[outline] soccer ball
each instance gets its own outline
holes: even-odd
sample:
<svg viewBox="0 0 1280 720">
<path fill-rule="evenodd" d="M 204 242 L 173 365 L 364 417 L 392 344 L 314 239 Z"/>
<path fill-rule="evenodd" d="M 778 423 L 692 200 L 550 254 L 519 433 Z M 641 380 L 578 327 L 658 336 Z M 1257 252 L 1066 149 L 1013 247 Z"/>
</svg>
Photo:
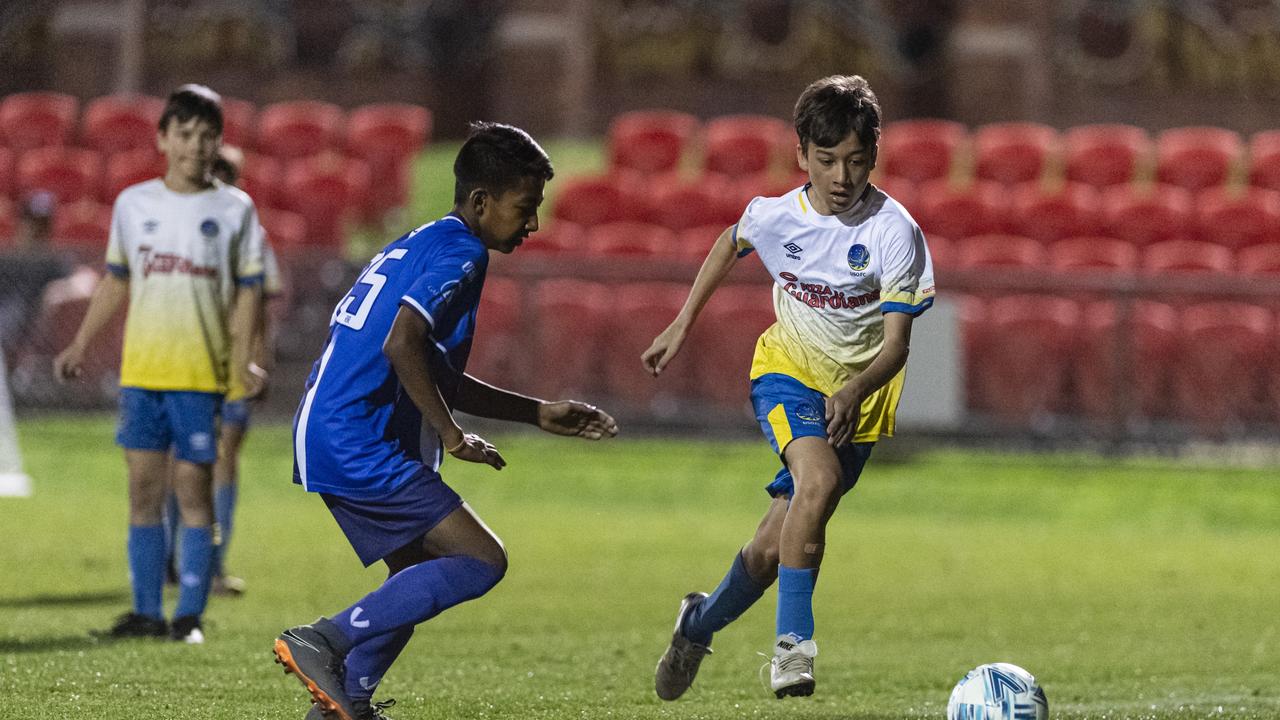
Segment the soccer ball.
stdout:
<svg viewBox="0 0 1280 720">
<path fill-rule="evenodd" d="M 1007 663 L 992 663 L 982 665 L 968 672 L 953 689 L 947 707 L 947 720 L 1047 720 L 1049 716 L 1047 697 L 1033 676 L 1021 667 Z"/>
</svg>

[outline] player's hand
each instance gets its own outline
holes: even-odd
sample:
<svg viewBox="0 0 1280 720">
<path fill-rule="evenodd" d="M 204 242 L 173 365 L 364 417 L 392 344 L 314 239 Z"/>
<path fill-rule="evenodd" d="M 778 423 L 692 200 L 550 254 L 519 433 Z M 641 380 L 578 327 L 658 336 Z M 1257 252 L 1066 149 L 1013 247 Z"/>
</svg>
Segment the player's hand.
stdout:
<svg viewBox="0 0 1280 720">
<path fill-rule="evenodd" d="M 679 351 L 685 339 L 687 331 L 679 322 L 672 324 L 656 337 L 648 349 L 642 353 L 641 360 L 647 372 L 656 378 Z"/>
<path fill-rule="evenodd" d="M 855 430 L 862 402 L 862 395 L 850 386 L 845 386 L 825 400 L 825 417 L 828 423 L 827 428 L 829 445 L 836 447 L 848 443 L 851 439 Z"/>
<path fill-rule="evenodd" d="M 494 446 L 478 435 L 466 432 L 463 436 L 461 445 L 453 449 L 449 454 L 457 459 L 469 462 L 487 464 L 498 470 L 506 466 L 506 462 Z"/>
<path fill-rule="evenodd" d="M 616 436 L 618 431 L 617 423 L 609 414 L 590 404 L 569 400 L 570 401 L 547 402 L 541 403 L 538 408 L 538 426 L 543 430 L 554 434 L 581 437 L 593 440 Z"/>
<path fill-rule="evenodd" d="M 72 343 L 53 359 L 53 377 L 61 383 L 81 376 L 83 370 L 84 348 L 76 344 Z"/>
<path fill-rule="evenodd" d="M 242 374 L 242 382 L 244 389 L 243 399 L 248 400 L 259 399 L 265 397 L 269 386 L 269 372 L 255 363 L 250 362 Z"/>
</svg>

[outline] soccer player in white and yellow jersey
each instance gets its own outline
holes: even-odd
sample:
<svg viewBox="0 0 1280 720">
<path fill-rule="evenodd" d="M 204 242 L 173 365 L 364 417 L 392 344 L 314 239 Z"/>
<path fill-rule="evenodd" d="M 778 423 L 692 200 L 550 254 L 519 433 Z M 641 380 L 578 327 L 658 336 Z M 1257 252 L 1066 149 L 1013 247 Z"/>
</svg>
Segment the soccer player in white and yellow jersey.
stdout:
<svg viewBox="0 0 1280 720">
<path fill-rule="evenodd" d="M 232 399 L 258 391 L 259 378 L 248 371 L 250 347 L 260 302 L 263 267 L 263 235 L 254 205 L 246 194 L 213 178 L 209 171 L 220 142 L 222 126 L 221 98 L 206 86 L 184 85 L 171 94 L 158 124 L 157 145 L 168 161 L 165 176 L 126 188 L 115 201 L 107 254 L 107 275 L 99 282 L 75 339 L 54 361 L 54 375 L 65 380 L 78 376 L 88 345 L 128 297 L 121 375 L 120 418 L 116 440 L 125 450 L 129 481 L 130 523 L 127 549 L 134 603 L 107 634 L 114 637 L 166 635 L 192 644 L 204 641 L 201 620 L 209 590 L 209 568 L 213 554 L 211 470 L 216 457 L 217 417 L 224 394 Z M 183 524 L 179 598 L 172 626 L 166 625 L 161 606 L 165 564 L 161 515 L 171 450 L 174 458 L 174 484 Z"/>
<path fill-rule="evenodd" d="M 677 318 L 641 356 L 645 367 L 656 377 L 678 352 L 696 317 L 738 258 L 755 251 L 774 281 L 773 300 L 777 321 L 759 337 L 750 373 L 752 402 L 762 429 L 782 461 L 782 468 L 766 489 L 773 499 L 753 538 L 743 548 L 713 594 L 689 593 L 681 603 L 671 644 L 658 663 L 655 681 L 657 694 L 668 701 L 680 697 L 692 683 L 714 633 L 736 619 L 778 580 L 777 633 L 771 665 L 771 687 L 777 697 L 811 695 L 815 687 L 812 595 L 825 548 L 825 527 L 843 495 L 854 486 L 876 440 L 893 435 L 913 319 L 932 305 L 934 291 L 933 270 L 922 232 L 904 208 L 868 181 L 875 164 L 880 124 L 879 103 L 865 80 L 857 76 L 831 76 L 814 82 L 801 95 L 794 110 L 798 161 L 810 182 L 778 198 L 755 197 L 736 225 L 725 231 L 712 247 Z"/>
</svg>

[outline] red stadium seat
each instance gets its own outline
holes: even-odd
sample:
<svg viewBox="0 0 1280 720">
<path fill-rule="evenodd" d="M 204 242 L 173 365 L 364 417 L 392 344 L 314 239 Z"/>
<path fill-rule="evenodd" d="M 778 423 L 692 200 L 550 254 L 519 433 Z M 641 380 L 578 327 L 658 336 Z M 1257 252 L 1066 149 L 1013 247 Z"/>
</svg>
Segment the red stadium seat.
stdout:
<svg viewBox="0 0 1280 720">
<path fill-rule="evenodd" d="M 1090 303 L 1084 310 L 1077 350 L 1074 354 L 1073 394 L 1085 416 L 1097 422 L 1120 423 L 1139 416 L 1151 419 L 1168 417 L 1172 410 L 1170 402 L 1173 369 L 1178 363 L 1178 340 L 1180 329 L 1177 311 L 1170 305 L 1145 301 L 1134 302 L 1123 327 L 1119 325 L 1120 315 L 1116 303 L 1109 300 Z"/>
<path fill-rule="evenodd" d="M 897 121 L 886 125 L 879 142 L 877 164 L 880 170 L 889 176 L 900 178 L 916 183 L 937 179 L 946 179 L 950 172 L 957 149 L 966 140 L 967 130 L 964 125 L 954 121 L 931 119 Z"/>
<path fill-rule="evenodd" d="M 413 160 L 430 139 L 432 128 L 432 116 L 428 109 L 417 105 L 398 103 L 380 103 L 361 106 L 351 111 L 347 119 L 346 142 L 348 153 L 369 163 L 374 181 L 374 190 L 370 195 L 366 210 L 369 217 L 376 218 L 393 208 L 404 206 L 407 201 Z"/>
<path fill-rule="evenodd" d="M 792 133 L 788 124 L 774 117 L 755 115 L 732 115 L 713 118 L 705 125 L 705 169 L 710 172 L 720 173 L 734 177 L 771 171 L 790 148 L 788 138 Z"/>
<path fill-rule="evenodd" d="M 879 189 L 905 207 L 910 211 L 916 204 L 916 199 L 918 195 L 918 191 L 914 183 L 904 178 L 890 175 L 886 175 L 877 179 L 872 183 Z"/>
<path fill-rule="evenodd" d="M 1183 310 L 1180 329 L 1181 347 L 1175 370 L 1175 399 L 1178 415 L 1192 422 L 1200 433 L 1212 437 L 1225 437 L 1266 417 L 1270 410 L 1264 399 L 1274 318 L 1268 309 L 1244 303 L 1218 302 L 1194 305 Z"/>
<path fill-rule="evenodd" d="M 1068 237 L 1098 234 L 1101 226 L 1101 203 L 1097 193 L 1091 186 L 1075 183 L 1068 183 L 1056 192 L 1045 192 L 1038 182 L 1030 182 L 1016 188 L 1013 192 L 1010 211 L 1012 231 L 1047 244 Z"/>
<path fill-rule="evenodd" d="M 678 358 L 664 371 L 659 379 L 646 376 L 639 357 L 653 340 L 678 314 L 688 293 L 688 286 L 678 283 L 643 282 L 623 284 L 615 288 L 606 323 L 607 341 L 602 349 L 609 396 L 619 402 L 623 408 L 659 414 L 674 414 L 677 405 L 694 390 L 694 370 L 699 361 L 691 355 Z"/>
<path fill-rule="evenodd" d="M 1280 130 L 1269 130 L 1256 133 L 1251 138 L 1249 147 L 1250 157 L 1250 167 L 1249 180 L 1251 185 L 1274 190 L 1280 190 Z"/>
<path fill-rule="evenodd" d="M 0 100 L 0 143 L 19 152 L 39 147 L 67 145 L 71 140 L 79 109 L 79 101 L 74 97 L 63 93 L 47 92 L 27 92 L 11 94 Z"/>
<path fill-rule="evenodd" d="M 14 203 L 5 197 L 0 196 L 0 249 L 15 245 L 19 221 L 17 210 Z"/>
<path fill-rule="evenodd" d="M 957 244 L 955 255 L 955 266 L 964 269 L 1000 267 L 1019 268 L 1034 268 L 1043 267 L 1046 261 L 1046 254 L 1043 246 L 1033 239 L 1015 235 L 985 234 L 965 238 Z"/>
<path fill-rule="evenodd" d="M 342 137 L 344 114 L 341 108 L 331 103 L 316 101 L 287 101 L 272 104 L 265 107 L 259 112 L 256 145 L 258 152 L 287 160 L 305 157 L 338 147 Z"/>
<path fill-rule="evenodd" d="M 1059 137 L 1056 129 L 1043 124 L 1025 122 L 991 123 L 974 131 L 973 140 L 976 176 L 980 179 L 1009 184 L 1040 180 L 1049 159 L 1058 152 Z"/>
<path fill-rule="evenodd" d="M 1233 131 L 1217 127 L 1184 127 L 1164 131 L 1157 137 L 1157 178 L 1159 182 L 1178 186 L 1193 192 L 1209 187 L 1222 185 L 1227 181 L 1233 165 L 1238 162 L 1242 154 L 1243 142 L 1239 134 Z"/>
<path fill-rule="evenodd" d="M 1274 242 L 1266 244 L 1251 246 L 1238 251 L 1236 258 L 1236 266 L 1239 272 L 1246 274 L 1280 275 L 1280 242 Z"/>
<path fill-rule="evenodd" d="M 282 183 L 283 179 L 283 166 L 282 162 L 270 156 L 254 153 L 246 152 L 237 185 L 250 196 L 258 207 L 276 207 L 283 203 Z"/>
<path fill-rule="evenodd" d="M 587 226 L 610 222 L 640 221 L 644 219 L 646 210 L 644 202 L 639 196 L 638 188 L 633 188 L 613 177 L 579 177 L 565 180 L 558 190 L 553 206 L 553 217 Z"/>
<path fill-rule="evenodd" d="M 757 339 L 775 320 L 769 284 L 727 285 L 717 290 L 701 313 L 682 352 L 693 361 L 676 360 L 694 365 L 695 393 L 717 405 L 733 407 L 749 407 L 749 373 Z"/>
<path fill-rule="evenodd" d="M 283 206 L 306 218 L 309 244 L 340 249 L 345 240 L 345 225 L 363 201 L 369 189 L 370 181 L 368 166 L 361 161 L 348 159 L 333 153 L 325 153 L 317 156 L 290 161 L 285 172 Z"/>
<path fill-rule="evenodd" d="M 164 108 L 164 101 L 158 98 L 144 95 L 116 94 L 95 98 L 86 104 L 82 125 L 82 138 L 86 146 L 107 154 L 146 148 L 155 148 L 158 123 Z"/>
<path fill-rule="evenodd" d="M 557 220 L 544 226 L 540 226 L 539 230 L 528 237 L 521 246 L 520 253 L 551 254 L 581 254 L 586 252 L 585 245 L 585 231 L 583 227 L 575 223 L 564 220 Z"/>
<path fill-rule="evenodd" d="M 1134 180 L 1139 165 L 1152 155 L 1152 140 L 1145 129 L 1125 124 L 1097 124 L 1074 127 L 1064 133 L 1064 149 L 1067 180 L 1100 188 L 1112 185 L 1126 184 Z"/>
<path fill-rule="evenodd" d="M 694 116 L 681 112 L 666 110 L 643 110 L 618 114 L 611 120 L 608 132 L 608 150 L 611 167 L 628 169 L 646 173 L 658 173 L 678 170 L 684 152 L 690 140 L 698 131 L 699 121 Z"/>
<path fill-rule="evenodd" d="M 1004 424 L 1021 427 L 1043 418 L 1058 408 L 1064 395 L 1068 376 L 1070 351 L 1078 329 L 1081 314 L 1077 303 L 1061 298 L 1031 295 L 1013 295 L 986 301 L 972 300 L 964 305 L 962 316 L 971 408 L 985 411 Z"/>
<path fill-rule="evenodd" d="M 1050 245 L 1048 258 L 1050 267 L 1057 270 L 1085 270 L 1131 272 L 1139 267 L 1139 253 L 1136 247 L 1128 242 L 1112 238 L 1100 237 L 1073 237 L 1060 240 Z"/>
<path fill-rule="evenodd" d="M 1156 186 L 1155 191 L 1140 192 L 1131 185 L 1109 187 L 1104 191 L 1102 200 L 1103 234 L 1130 242 L 1141 247 L 1157 242 L 1188 237 L 1193 226 L 1191 196 L 1186 190 L 1172 186 Z"/>
<path fill-rule="evenodd" d="M 745 203 L 739 204 L 731 189 L 731 185 L 719 176 L 707 175 L 697 181 L 689 183 L 653 182 L 646 199 L 648 221 L 677 231 L 708 224 L 731 224 L 737 221 L 745 207 Z"/>
<path fill-rule="evenodd" d="M 222 142 L 227 145 L 231 145 L 247 151 L 254 140 L 254 125 L 256 120 L 257 108 L 255 104 L 245 100 L 223 96 L 222 101 L 223 125 Z"/>
<path fill-rule="evenodd" d="M 527 321 L 524 315 L 526 290 L 521 281 L 503 277 L 490 277 L 486 279 L 477 314 L 475 335 L 466 371 L 476 377 L 507 387 L 523 386 L 529 367 L 530 344 L 525 332 Z"/>
<path fill-rule="evenodd" d="M 678 241 L 675 234 L 669 228 L 645 223 L 619 222 L 586 227 L 585 249 L 588 254 L 605 256 L 656 257 L 674 254 L 678 251 Z"/>
<path fill-rule="evenodd" d="M 54 147 L 44 147 L 27 151 L 19 158 L 16 181 L 18 193 L 24 196 L 37 191 L 44 190 L 54 194 L 60 203 L 67 203 L 96 195 L 102 173 L 102 158 L 97 152 L 78 148 Z"/>
<path fill-rule="evenodd" d="M 283 255 L 287 255 L 308 245 L 307 232 L 307 224 L 304 217 L 294 212 L 277 208 L 258 206 L 259 221 L 274 249 Z"/>
<path fill-rule="evenodd" d="M 154 149 L 141 148 L 111 155 L 107 160 L 104 180 L 99 197 L 103 202 L 112 204 L 121 191 L 130 186 L 153 179 L 163 177 L 167 169 L 166 159 Z"/>
<path fill-rule="evenodd" d="M 15 153 L 8 148 L 0 147 L 0 198 L 9 198 L 12 194 L 14 184 L 15 162 Z"/>
<path fill-rule="evenodd" d="M 677 241 L 677 247 L 673 254 L 682 258 L 700 263 L 705 259 L 713 245 L 728 227 L 720 224 L 713 224 L 704 226 L 686 229 L 678 234 Z"/>
<path fill-rule="evenodd" d="M 937 269 L 949 269 L 955 267 L 957 250 L 955 243 L 945 236 L 937 235 L 928 235 L 926 239 L 926 245 L 933 267 Z"/>
<path fill-rule="evenodd" d="M 53 217 L 52 240 L 57 246 L 79 249 L 93 255 L 95 259 L 105 254 L 111 225 L 112 213 L 112 206 L 89 199 L 61 205 L 57 208 Z"/>
<path fill-rule="evenodd" d="M 1192 240 L 1171 240 L 1150 245 L 1143 250 L 1142 269 L 1154 273 L 1182 273 L 1186 272 L 1227 273 L 1231 272 L 1234 266 L 1234 257 L 1231 250 L 1220 245 Z"/>
<path fill-rule="evenodd" d="M 1259 188 L 1246 188 L 1243 194 L 1228 193 L 1222 186 L 1202 190 L 1196 197 L 1196 222 L 1199 239 L 1225 246 L 1233 250 L 1264 243 L 1280 241 L 1280 192 Z"/>
<path fill-rule="evenodd" d="M 954 189 L 944 180 L 933 180 L 920 185 L 915 207 L 910 210 L 926 235 L 940 234 L 953 239 L 960 239 L 973 235 L 1003 232 L 1007 210 L 1004 190 L 999 184 L 979 182 L 965 190 Z"/>
<path fill-rule="evenodd" d="M 601 366 L 609 360 L 602 355 L 606 339 L 606 326 L 610 317 L 618 315 L 616 288 L 599 283 L 567 278 L 542 281 L 535 287 L 532 304 L 536 314 L 532 321 L 536 331 L 536 341 L 529 355 L 539 361 L 537 372 L 531 373 L 528 379 L 534 393 L 546 397 L 594 397 L 603 390 L 605 375 Z M 640 374 L 638 354 L 633 366 Z"/>
</svg>

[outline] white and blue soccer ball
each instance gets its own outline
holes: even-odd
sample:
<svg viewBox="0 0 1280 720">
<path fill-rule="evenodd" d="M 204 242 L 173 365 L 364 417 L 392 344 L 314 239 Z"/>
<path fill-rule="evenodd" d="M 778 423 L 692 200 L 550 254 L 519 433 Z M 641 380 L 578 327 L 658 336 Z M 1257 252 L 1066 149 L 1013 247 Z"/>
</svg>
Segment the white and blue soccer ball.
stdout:
<svg viewBox="0 0 1280 720">
<path fill-rule="evenodd" d="M 968 672 L 953 689 L 947 707 L 947 720 L 1048 720 L 1049 714 L 1046 695 L 1033 676 L 1021 667 L 1007 663 L 992 663 L 982 665 Z"/>
</svg>

